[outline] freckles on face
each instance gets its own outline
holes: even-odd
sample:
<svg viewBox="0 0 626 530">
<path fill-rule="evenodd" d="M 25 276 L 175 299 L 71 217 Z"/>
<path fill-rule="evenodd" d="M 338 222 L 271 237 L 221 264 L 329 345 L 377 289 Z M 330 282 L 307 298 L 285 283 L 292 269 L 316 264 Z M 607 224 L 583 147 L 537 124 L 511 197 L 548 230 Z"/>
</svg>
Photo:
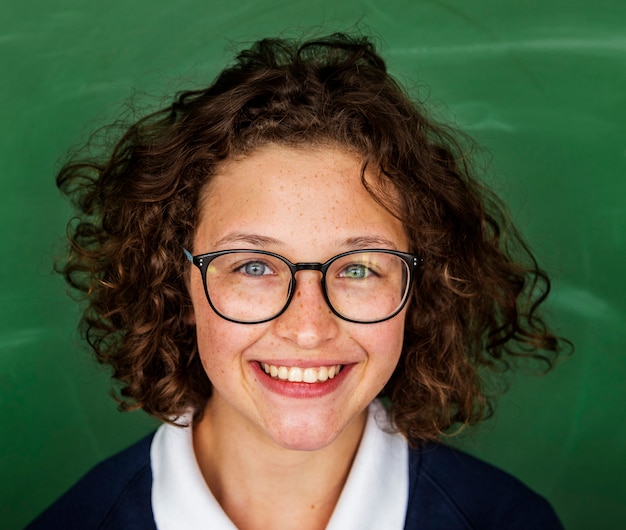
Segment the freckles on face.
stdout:
<svg viewBox="0 0 626 530">
<path fill-rule="evenodd" d="M 330 310 L 322 292 L 319 270 L 297 271 L 294 296 L 284 312 L 271 321 L 255 324 L 233 323 L 222 318 L 211 309 L 206 296 L 200 270 L 191 270 L 190 287 L 199 350 L 204 368 L 215 389 L 208 406 L 230 412 L 225 416 L 229 426 L 253 431 L 283 448 L 313 450 L 329 445 L 345 433 L 383 388 L 396 367 L 402 347 L 406 309 L 387 321 L 371 324 L 358 324 L 341 319 Z M 408 241 L 403 225 L 368 194 L 361 181 L 362 158 L 343 150 L 328 148 L 290 148 L 270 145 L 242 158 L 228 161 L 219 170 L 205 190 L 194 241 L 193 255 L 226 250 L 259 250 L 279 254 L 293 263 L 322 263 L 343 252 L 375 249 L 408 251 Z M 260 269 L 270 275 L 254 279 L 254 287 L 273 280 L 275 271 L 271 267 Z M 375 175 L 366 173 L 366 178 L 373 180 Z M 268 267 L 261 259 L 258 266 Z"/>
</svg>

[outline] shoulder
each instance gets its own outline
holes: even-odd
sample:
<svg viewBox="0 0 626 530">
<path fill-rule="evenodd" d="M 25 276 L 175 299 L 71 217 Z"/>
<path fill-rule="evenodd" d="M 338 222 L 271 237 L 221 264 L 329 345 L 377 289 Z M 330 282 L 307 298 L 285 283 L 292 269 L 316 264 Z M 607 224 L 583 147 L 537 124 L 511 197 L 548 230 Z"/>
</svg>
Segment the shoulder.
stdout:
<svg viewBox="0 0 626 530">
<path fill-rule="evenodd" d="M 117 529 L 142 530 L 155 529 L 151 506 L 151 493 L 152 475 L 150 461 L 150 449 L 153 433 L 127 449 L 98 464 L 78 482 L 28 526 L 26 530 Z"/>
<path fill-rule="evenodd" d="M 541 530 L 561 529 L 562 525 L 549 503 L 514 477 L 495 467 L 456 449 L 444 445 L 430 444 L 417 449 L 410 450 L 409 457 L 410 486 L 406 528 L 442 529 L 446 528 L 489 529 L 506 528 L 510 530 L 534 529 Z"/>
</svg>

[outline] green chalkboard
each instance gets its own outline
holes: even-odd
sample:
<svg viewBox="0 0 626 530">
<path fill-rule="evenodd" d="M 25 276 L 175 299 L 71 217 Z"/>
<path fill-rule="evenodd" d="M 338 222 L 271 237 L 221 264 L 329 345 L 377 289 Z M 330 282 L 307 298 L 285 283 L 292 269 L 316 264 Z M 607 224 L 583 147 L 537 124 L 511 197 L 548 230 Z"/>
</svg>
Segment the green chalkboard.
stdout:
<svg viewBox="0 0 626 530">
<path fill-rule="evenodd" d="M 490 180 L 505 198 L 542 261 L 554 277 L 554 296 L 549 308 L 556 329 L 576 342 L 577 352 L 546 378 L 518 377 L 501 403 L 495 418 L 459 441 L 465 448 L 515 474 L 552 501 L 568 529 L 617 528 L 626 521 L 626 431 L 623 408 L 626 392 L 626 279 L 626 11 L 623 0 L 511 0 L 372 0 L 366 1 L 192 0 L 166 1 L 4 0 L 0 5 L 0 161 L 0 231 L 2 247 L 0 305 L 0 510 L 3 529 L 19 529 L 97 461 L 132 442 L 155 425 L 142 413 L 120 414 L 108 394 L 107 372 L 93 365 L 75 330 L 77 311 L 51 266 L 63 238 L 69 209 L 54 187 L 54 172 L 68 147 L 84 141 L 90 131 L 116 115 L 131 95 L 147 106 L 157 101 L 142 94 L 160 96 L 209 81 L 224 61 L 232 44 L 280 33 L 325 32 L 357 26 L 378 36 L 392 71 L 439 114 L 472 132 L 491 154 Z"/>
</svg>

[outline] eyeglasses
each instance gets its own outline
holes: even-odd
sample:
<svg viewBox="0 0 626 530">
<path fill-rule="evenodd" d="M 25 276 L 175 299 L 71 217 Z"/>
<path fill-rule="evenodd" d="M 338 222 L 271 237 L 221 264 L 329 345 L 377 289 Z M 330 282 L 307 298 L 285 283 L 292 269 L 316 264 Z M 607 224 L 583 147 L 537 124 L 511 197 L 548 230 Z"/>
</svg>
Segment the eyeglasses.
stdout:
<svg viewBox="0 0 626 530">
<path fill-rule="evenodd" d="M 278 317 L 287 309 L 296 289 L 296 273 L 303 270 L 320 271 L 322 292 L 327 303 L 334 314 L 347 321 L 358 323 L 375 323 L 387 320 L 398 314 L 407 302 L 415 271 L 424 262 L 420 256 L 396 251 L 379 249 L 350 251 L 338 255 L 323 263 L 293 263 L 278 254 L 257 250 L 227 250 L 192 256 L 190 252 L 183 249 L 187 259 L 200 269 L 207 299 L 211 307 L 220 317 L 236 323 L 251 324 L 266 322 Z"/>
</svg>

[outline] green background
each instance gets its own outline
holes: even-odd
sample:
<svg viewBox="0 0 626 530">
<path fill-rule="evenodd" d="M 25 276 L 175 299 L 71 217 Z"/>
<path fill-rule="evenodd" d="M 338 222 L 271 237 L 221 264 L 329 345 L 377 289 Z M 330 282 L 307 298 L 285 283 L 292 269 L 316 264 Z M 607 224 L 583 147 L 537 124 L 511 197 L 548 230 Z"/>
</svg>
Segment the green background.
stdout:
<svg viewBox="0 0 626 530">
<path fill-rule="evenodd" d="M 427 98 L 432 109 L 470 131 L 491 152 L 491 180 L 504 198 L 554 280 L 554 295 L 548 308 L 555 328 L 576 342 L 577 352 L 547 377 L 519 377 L 500 403 L 497 416 L 459 444 L 509 471 L 551 500 L 568 529 L 618 528 L 626 521 L 626 432 L 624 408 L 626 384 L 626 283 L 624 276 L 626 250 L 626 10 L 623 0 L 486 0 L 254 1 L 54 0 L 3 0 L 0 6 L 0 158 L 1 219 L 0 306 L 0 512 L 2 529 L 20 528 L 97 461 L 137 439 L 155 425 L 141 413 L 119 414 L 109 396 L 106 370 L 94 366 L 75 332 L 77 312 L 60 279 L 51 273 L 53 257 L 59 251 L 70 209 L 54 188 L 54 172 L 67 149 L 83 141 L 91 130 L 115 117 L 132 94 L 162 96 L 188 86 L 207 84 L 230 55 L 231 44 L 284 32 L 299 34 L 307 27 L 326 32 L 357 26 L 378 36 L 391 70 L 413 91 Z"/>
</svg>

